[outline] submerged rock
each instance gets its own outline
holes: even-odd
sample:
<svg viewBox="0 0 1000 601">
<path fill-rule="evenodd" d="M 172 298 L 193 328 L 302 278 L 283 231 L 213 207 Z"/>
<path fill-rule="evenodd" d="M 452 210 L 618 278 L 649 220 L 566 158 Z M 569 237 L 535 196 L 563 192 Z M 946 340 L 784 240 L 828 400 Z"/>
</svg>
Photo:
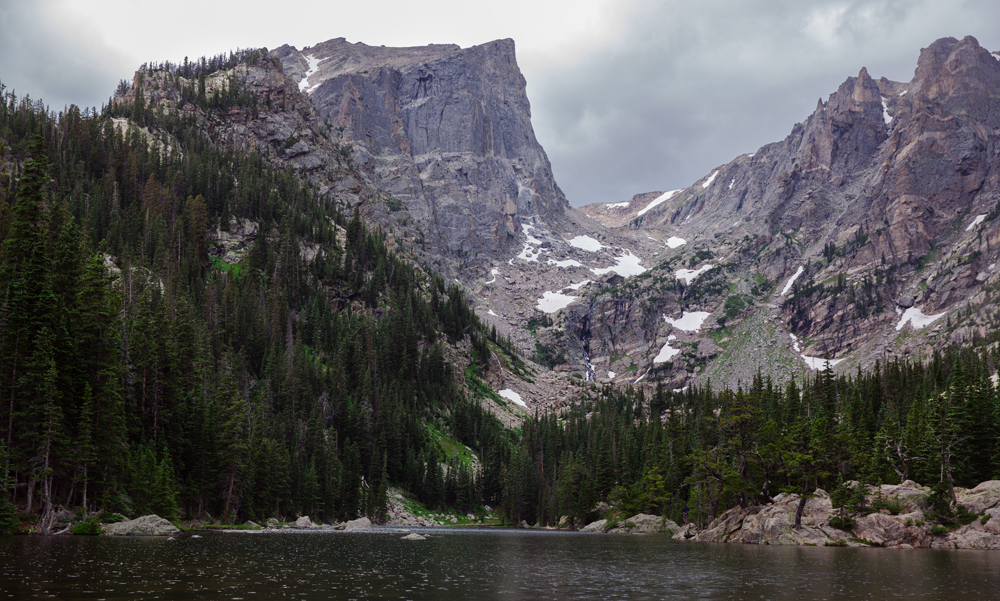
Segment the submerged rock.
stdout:
<svg viewBox="0 0 1000 601">
<path fill-rule="evenodd" d="M 147 515 L 136 519 L 117 523 L 104 526 L 104 532 L 109 535 L 155 536 L 172 535 L 181 532 L 176 526 L 167 520 L 156 515 Z"/>
<path fill-rule="evenodd" d="M 416 533 L 412 533 L 402 537 L 401 540 L 425 540 L 426 537 Z"/>
</svg>

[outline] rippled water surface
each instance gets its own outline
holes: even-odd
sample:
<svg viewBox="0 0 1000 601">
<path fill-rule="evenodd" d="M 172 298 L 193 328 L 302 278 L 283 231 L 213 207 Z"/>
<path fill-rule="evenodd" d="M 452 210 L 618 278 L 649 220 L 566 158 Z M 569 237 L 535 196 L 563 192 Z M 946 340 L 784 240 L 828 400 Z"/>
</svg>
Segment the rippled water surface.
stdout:
<svg viewBox="0 0 1000 601">
<path fill-rule="evenodd" d="M 432 536 L 425 541 L 403 541 L 399 532 L 353 533 L 205 533 L 202 538 L 86 537 L 0 537 L 0 598 L 103 599 L 686 599 L 694 598 L 775 599 L 920 598 L 924 599 L 1000 598 L 1000 552 L 747 546 L 685 543 L 658 536 L 625 536 L 525 531 L 453 530 L 421 531 Z"/>
</svg>

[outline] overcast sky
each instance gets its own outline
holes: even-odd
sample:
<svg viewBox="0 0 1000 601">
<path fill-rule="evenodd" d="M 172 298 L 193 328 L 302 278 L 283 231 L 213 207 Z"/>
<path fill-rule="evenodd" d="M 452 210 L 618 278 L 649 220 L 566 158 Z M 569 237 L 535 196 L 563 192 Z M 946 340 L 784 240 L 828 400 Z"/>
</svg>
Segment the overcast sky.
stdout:
<svg viewBox="0 0 1000 601">
<path fill-rule="evenodd" d="M 107 101 L 120 79 L 130 79 L 137 65 L 149 61 L 179 61 L 241 48 L 291 44 L 299 48 L 335 37 L 389 47 L 453 42 L 465 47 L 508 36 L 516 41 L 519 64 L 526 78 L 536 133 L 552 161 L 555 177 L 573 205 L 624 200 L 637 193 L 686 187 L 716 167 L 769 142 L 780 140 L 842 82 L 865 66 L 873 77 L 910 81 L 920 49 L 940 37 L 973 35 L 989 50 L 1000 50 L 1000 3 L 995 0 L 892 0 L 870 1 L 816 0 L 660 0 L 508 0 L 492 3 L 463 0 L 414 0 L 221 2 L 180 0 L 162 3 L 133 0 L 40 1 L 0 0 L 0 80 L 8 89 L 42 99 L 55 111 L 69 104 L 99 106 Z"/>
</svg>

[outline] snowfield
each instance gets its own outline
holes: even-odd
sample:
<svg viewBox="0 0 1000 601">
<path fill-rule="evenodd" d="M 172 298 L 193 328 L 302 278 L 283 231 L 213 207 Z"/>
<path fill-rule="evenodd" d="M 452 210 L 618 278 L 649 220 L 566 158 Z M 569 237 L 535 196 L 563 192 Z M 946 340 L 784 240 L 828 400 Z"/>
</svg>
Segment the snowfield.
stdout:
<svg viewBox="0 0 1000 601">
<path fill-rule="evenodd" d="M 568 241 L 569 244 L 574 247 L 580 249 L 590 252 L 596 252 L 605 247 L 600 242 L 589 236 L 583 235 L 579 235 Z"/>
<path fill-rule="evenodd" d="M 678 319 L 672 319 L 664 315 L 663 319 L 677 329 L 688 332 L 692 332 L 699 331 L 705 320 L 709 317 L 710 313 L 706 312 L 682 312 L 682 317 Z"/>
<path fill-rule="evenodd" d="M 597 275 L 602 275 L 613 272 L 625 278 L 639 275 L 645 272 L 647 269 L 641 266 L 641 258 L 631 253 L 631 251 L 626 249 L 626 254 L 620 257 L 616 258 L 616 264 L 610 267 L 604 268 L 591 268 L 591 272 Z"/>
<path fill-rule="evenodd" d="M 900 321 L 896 326 L 896 330 L 899 331 L 909 322 L 911 326 L 914 330 L 919 330 L 947 314 L 947 312 L 929 316 L 924 314 L 918 307 L 911 307 L 904 312 Z"/>
<path fill-rule="evenodd" d="M 536 308 L 546 313 L 553 313 L 566 307 L 574 301 L 579 299 L 579 297 L 567 295 L 557 292 L 545 291 L 542 298 L 537 300 Z"/>
<path fill-rule="evenodd" d="M 668 200 L 682 190 L 680 189 L 664 193 L 652 201 L 644 208 L 637 213 L 637 216 L 642 216 L 650 210 Z"/>
<path fill-rule="evenodd" d="M 714 267 L 712 264 L 707 264 L 696 270 L 684 269 L 676 270 L 675 275 L 676 279 L 683 280 L 686 285 L 690 285 L 698 276 Z"/>
<path fill-rule="evenodd" d="M 671 249 L 677 248 L 686 244 L 686 240 L 682 238 L 674 236 L 667 239 L 666 244 Z"/>
<path fill-rule="evenodd" d="M 519 394 L 510 389 L 503 389 L 497 393 L 502 397 L 512 401 L 516 404 L 522 407 L 527 408 L 526 402 L 524 402 Z"/>
</svg>

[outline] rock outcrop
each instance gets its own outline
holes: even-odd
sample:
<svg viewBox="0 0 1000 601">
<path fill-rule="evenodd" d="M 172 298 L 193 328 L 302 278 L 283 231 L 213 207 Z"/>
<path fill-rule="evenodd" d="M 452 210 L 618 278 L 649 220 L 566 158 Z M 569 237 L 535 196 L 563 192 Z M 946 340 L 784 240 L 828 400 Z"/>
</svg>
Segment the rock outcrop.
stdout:
<svg viewBox="0 0 1000 601">
<path fill-rule="evenodd" d="M 103 527 L 105 534 L 121 536 L 168 536 L 178 534 L 180 531 L 176 526 L 167 520 L 158 516 L 152 514 L 134 519 L 107 525 Z"/>
<path fill-rule="evenodd" d="M 271 52 L 282 61 L 285 72 L 309 96 L 337 143 L 349 147 L 354 161 L 371 177 L 374 185 L 390 196 L 388 211 L 404 210 L 425 234 L 427 243 L 446 253 L 461 253 L 483 261 L 510 253 L 524 236 L 520 225 L 540 220 L 550 229 L 560 223 L 569 206 L 554 180 L 548 159 L 533 133 L 525 81 L 517 66 L 513 40 L 500 40 L 464 49 L 451 44 L 408 48 L 373 47 L 336 38 L 299 51 L 286 45 Z"/>
<path fill-rule="evenodd" d="M 876 511 L 857 517 L 849 531 L 832 526 L 829 519 L 836 516 L 829 495 L 820 488 L 806 501 L 799 528 L 794 527 L 796 513 L 800 499 L 799 495 L 779 495 L 772 504 L 730 509 L 717 518 L 706 528 L 691 536 L 692 527 L 688 525 L 673 536 L 680 540 L 756 544 L 877 546 L 882 547 L 922 547 L 952 549 L 1000 549 L 1000 481 L 985 482 L 970 490 L 955 488 L 958 504 L 977 517 L 968 524 L 947 530 L 934 528 L 923 511 L 928 508 L 929 489 L 908 481 L 898 486 L 884 485 L 876 489 L 870 487 L 868 497 L 873 499 L 878 492 L 883 498 L 898 502 L 904 513 L 893 515 L 884 510 Z"/>
</svg>

